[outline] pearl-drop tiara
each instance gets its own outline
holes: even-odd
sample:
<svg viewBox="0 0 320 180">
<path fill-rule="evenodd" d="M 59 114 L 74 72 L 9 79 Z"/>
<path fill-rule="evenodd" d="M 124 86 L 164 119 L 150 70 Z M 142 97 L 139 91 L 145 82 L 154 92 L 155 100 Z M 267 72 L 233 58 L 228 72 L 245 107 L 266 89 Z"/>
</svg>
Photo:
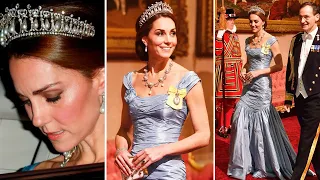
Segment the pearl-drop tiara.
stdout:
<svg viewBox="0 0 320 180">
<path fill-rule="evenodd" d="M 95 34 L 95 29 L 93 25 L 87 23 L 87 21 L 80 21 L 80 18 L 73 18 L 72 14 L 67 16 L 63 10 L 61 13 L 53 12 L 52 8 L 48 11 L 49 10 L 43 10 L 41 6 L 35 9 L 31 9 L 31 5 L 27 5 L 27 9 L 19 9 L 19 3 L 14 8 L 10 9 L 7 6 L 5 9 L 5 14 L 0 13 L 0 40 L 1 46 L 5 47 L 13 40 L 22 37 L 36 36 L 47 35 L 60 35 L 74 37 L 78 38 L 87 37 L 93 37 Z"/>
<path fill-rule="evenodd" d="M 161 2 L 156 2 L 147 8 L 143 13 L 140 18 L 139 23 L 140 29 L 142 26 L 142 25 L 155 15 L 161 13 L 169 12 L 169 13 L 173 14 L 173 11 L 171 7 L 167 3 L 163 2 L 159 1 Z"/>
</svg>

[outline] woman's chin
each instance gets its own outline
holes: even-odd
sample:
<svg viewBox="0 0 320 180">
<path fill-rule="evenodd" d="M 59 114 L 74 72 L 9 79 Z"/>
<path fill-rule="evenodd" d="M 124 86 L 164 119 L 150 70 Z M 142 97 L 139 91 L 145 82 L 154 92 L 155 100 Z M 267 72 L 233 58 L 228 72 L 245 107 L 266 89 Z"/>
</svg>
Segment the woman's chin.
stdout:
<svg viewBox="0 0 320 180">
<path fill-rule="evenodd" d="M 170 58 L 172 54 L 173 53 L 163 53 L 159 55 L 161 56 L 160 57 L 164 59 Z"/>
<path fill-rule="evenodd" d="M 66 145 L 60 144 L 56 144 L 52 143 L 54 148 L 56 151 L 61 153 L 66 152 L 71 150 L 74 146 L 70 146 L 70 144 Z"/>
</svg>

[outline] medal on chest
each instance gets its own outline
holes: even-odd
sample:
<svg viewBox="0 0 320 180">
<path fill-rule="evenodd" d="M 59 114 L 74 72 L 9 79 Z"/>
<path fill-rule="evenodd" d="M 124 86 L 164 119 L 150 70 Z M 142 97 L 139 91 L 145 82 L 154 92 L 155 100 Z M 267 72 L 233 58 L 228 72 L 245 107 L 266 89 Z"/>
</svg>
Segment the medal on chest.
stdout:
<svg viewBox="0 0 320 180">
<path fill-rule="evenodd" d="M 182 109 L 183 99 L 186 95 L 187 93 L 185 88 L 183 89 L 178 89 L 173 86 L 170 86 L 168 91 L 168 95 L 169 95 L 167 100 L 166 103 L 166 104 L 174 109 L 179 110 L 177 109 Z"/>
</svg>

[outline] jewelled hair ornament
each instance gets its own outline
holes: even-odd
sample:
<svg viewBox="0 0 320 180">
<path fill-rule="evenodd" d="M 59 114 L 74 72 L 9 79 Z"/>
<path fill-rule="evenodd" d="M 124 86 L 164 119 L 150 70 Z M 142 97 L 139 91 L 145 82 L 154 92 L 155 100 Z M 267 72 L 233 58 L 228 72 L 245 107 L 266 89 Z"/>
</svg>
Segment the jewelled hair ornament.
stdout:
<svg viewBox="0 0 320 180">
<path fill-rule="evenodd" d="M 161 2 L 156 2 L 147 8 L 141 16 L 139 20 L 139 25 L 141 29 L 142 25 L 155 15 L 160 13 L 164 13 L 167 12 L 173 14 L 173 11 L 171 7 L 167 3 L 163 2 L 159 1 Z"/>
<path fill-rule="evenodd" d="M 257 6 L 251 6 L 248 12 L 249 15 L 251 12 L 259 12 L 263 14 L 264 15 L 265 15 L 265 11 L 259 7 Z"/>
<path fill-rule="evenodd" d="M 6 46 L 13 40 L 22 37 L 27 37 L 45 35 L 60 35 L 74 37 L 78 38 L 87 37 L 93 37 L 95 34 L 95 29 L 92 23 L 88 24 L 86 20 L 84 21 L 80 21 L 80 18 L 73 18 L 72 14 L 67 16 L 63 10 L 61 13 L 53 12 L 52 8 L 48 11 L 49 10 L 42 10 L 41 6 L 35 9 L 31 9 L 31 5 L 27 5 L 27 9 L 19 9 L 19 3 L 14 8 L 10 9 L 7 6 L 5 9 L 5 14 L 0 13 L 0 40 L 1 46 Z"/>
</svg>

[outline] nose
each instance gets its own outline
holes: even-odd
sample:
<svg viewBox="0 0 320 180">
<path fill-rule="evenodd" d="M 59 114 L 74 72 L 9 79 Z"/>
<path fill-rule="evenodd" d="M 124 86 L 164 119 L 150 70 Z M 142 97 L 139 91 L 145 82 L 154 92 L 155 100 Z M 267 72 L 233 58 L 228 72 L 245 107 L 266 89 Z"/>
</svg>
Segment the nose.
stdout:
<svg viewBox="0 0 320 180">
<path fill-rule="evenodd" d="M 166 35 L 164 39 L 164 41 L 167 45 L 170 41 L 170 35 Z"/>
<path fill-rule="evenodd" d="M 30 119 L 31 119 L 34 126 L 37 127 L 42 127 L 46 125 L 49 121 L 49 117 L 45 115 L 47 114 L 46 107 L 39 104 L 33 103 L 27 111 Z"/>
<path fill-rule="evenodd" d="M 164 42 L 165 44 L 169 44 L 173 42 L 174 37 L 171 35 L 169 34 L 165 36 Z"/>
</svg>

